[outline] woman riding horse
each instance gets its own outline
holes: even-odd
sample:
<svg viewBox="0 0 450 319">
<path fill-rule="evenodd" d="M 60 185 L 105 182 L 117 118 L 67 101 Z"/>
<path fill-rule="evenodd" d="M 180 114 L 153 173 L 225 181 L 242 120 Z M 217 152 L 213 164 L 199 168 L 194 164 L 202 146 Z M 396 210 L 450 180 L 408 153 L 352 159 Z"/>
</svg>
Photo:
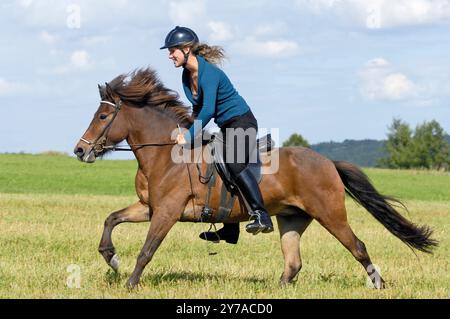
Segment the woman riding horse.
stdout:
<svg viewBox="0 0 450 319">
<path fill-rule="evenodd" d="M 149 263 L 171 229 L 178 222 L 204 222 L 195 209 L 206 204 L 207 188 L 200 180 L 200 171 L 191 170 L 196 163 L 182 163 L 174 161 L 173 152 L 183 151 L 181 146 L 168 139 L 177 127 L 189 128 L 192 123 L 192 116 L 173 91 L 166 88 L 150 68 L 120 75 L 104 86 L 99 86 L 100 104 L 88 128 L 73 150 L 80 161 L 94 163 L 96 158 L 117 147 L 120 142 L 126 140 L 137 159 L 138 164 L 135 185 L 138 201 L 124 208 L 111 213 L 105 220 L 102 237 L 98 249 L 110 267 L 117 272 L 119 268 L 119 261 L 112 239 L 112 231 L 117 225 L 127 222 L 151 222 L 145 242 L 137 258 L 135 267 L 127 282 L 127 287 L 131 289 L 138 285 L 145 267 Z M 379 193 L 364 173 L 356 166 L 344 161 L 332 161 L 308 148 L 296 147 L 283 147 L 275 150 L 279 168 L 275 174 L 266 174 L 260 184 L 265 200 L 265 208 L 255 180 L 244 168 L 238 172 L 236 179 L 239 187 L 252 204 L 248 211 L 259 211 L 256 221 L 248 229 L 254 233 L 273 230 L 271 221 L 265 210 L 276 216 L 284 260 L 284 270 L 279 282 L 283 286 L 293 282 L 302 267 L 300 251 L 300 239 L 313 220 L 317 221 L 344 246 L 363 267 L 377 289 L 384 288 L 384 281 L 372 262 L 365 245 L 354 233 L 348 222 L 345 198 L 346 193 L 363 207 L 389 231 L 411 248 L 430 253 L 438 243 L 431 237 L 432 231 L 429 227 L 415 224 L 403 217 L 393 204 L 396 200 Z M 208 119 L 216 115 L 216 121 L 223 129 L 236 127 L 253 129 L 256 125 L 256 119 L 248 120 L 248 107 L 232 86 L 222 71 L 205 60 L 212 57 L 202 50 L 193 32 L 181 33 L 182 43 L 192 43 L 188 48 L 179 45 L 169 48 L 176 66 L 185 66 L 184 81 L 187 93 L 196 93 L 197 118 Z M 248 219 L 247 213 L 235 203 L 227 221 L 237 223 Z M 211 207 L 219 207 L 220 188 L 216 186 Z M 237 170 L 245 164 L 230 163 L 230 169 Z M 267 154 L 262 154 L 262 161 L 267 168 Z M 178 136 L 179 143 L 184 143 L 185 136 Z M 226 93 L 232 93 L 233 100 Z M 199 198 L 196 206 L 194 198 Z"/>
<path fill-rule="evenodd" d="M 228 143 L 233 149 L 224 151 L 224 160 L 236 184 L 248 203 L 252 211 L 249 213 L 254 221 L 246 226 L 247 232 L 254 234 L 261 232 L 268 233 L 273 231 L 273 226 L 270 216 L 264 206 L 263 198 L 260 191 L 258 183 L 247 167 L 252 153 L 256 147 L 256 133 L 258 129 L 257 121 L 245 100 L 239 95 L 226 75 L 216 64 L 220 63 L 224 57 L 224 53 L 222 47 L 212 46 L 201 43 L 194 31 L 188 28 L 178 26 L 169 32 L 161 49 L 169 49 L 169 59 L 173 60 L 175 67 L 183 67 L 182 82 L 186 96 L 193 105 L 193 115 L 195 119 L 201 121 L 201 126 L 191 126 L 188 132 L 177 135 L 177 143 L 190 145 L 194 143 L 195 138 L 213 117 L 221 130 L 226 148 Z M 224 240 L 230 243 L 236 243 L 239 235 L 239 223 L 226 223 L 223 228 L 215 232 L 205 232 L 200 234 L 200 238 L 211 241 Z M 236 129 L 243 129 L 250 140 L 236 143 L 230 142 Z M 244 163 L 237 162 L 235 154 L 243 155 Z M 230 150 L 234 158 L 226 157 Z"/>
</svg>

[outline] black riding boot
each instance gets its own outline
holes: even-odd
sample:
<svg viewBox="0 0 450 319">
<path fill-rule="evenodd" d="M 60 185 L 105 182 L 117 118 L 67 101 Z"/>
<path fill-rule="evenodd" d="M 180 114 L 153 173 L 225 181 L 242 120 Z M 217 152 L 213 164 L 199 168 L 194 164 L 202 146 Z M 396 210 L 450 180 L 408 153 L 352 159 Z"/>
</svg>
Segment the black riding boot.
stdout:
<svg viewBox="0 0 450 319">
<path fill-rule="evenodd" d="M 201 239 L 209 241 L 217 242 L 217 244 L 220 240 L 224 240 L 228 243 L 232 244 L 236 244 L 238 240 L 239 236 L 240 229 L 239 228 L 239 223 L 224 223 L 224 227 L 219 230 L 216 232 L 208 231 L 210 232 L 202 232 L 199 236 Z"/>
<path fill-rule="evenodd" d="M 273 225 L 270 216 L 265 209 L 263 199 L 260 191 L 259 186 L 255 178 L 248 168 L 246 168 L 236 177 L 235 181 L 238 187 L 247 201 L 252 211 L 250 214 L 254 220 L 254 222 L 246 225 L 246 231 L 255 235 L 259 233 L 259 232 L 268 233 L 273 231 Z"/>
</svg>

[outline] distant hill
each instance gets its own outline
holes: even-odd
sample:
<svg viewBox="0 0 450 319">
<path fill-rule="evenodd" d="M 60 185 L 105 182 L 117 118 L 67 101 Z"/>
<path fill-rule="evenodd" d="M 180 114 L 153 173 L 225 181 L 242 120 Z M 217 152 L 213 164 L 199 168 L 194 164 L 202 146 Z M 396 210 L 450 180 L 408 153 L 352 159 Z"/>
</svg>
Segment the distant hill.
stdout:
<svg viewBox="0 0 450 319">
<path fill-rule="evenodd" d="M 325 142 L 312 145 L 311 148 L 317 152 L 332 160 L 346 160 L 359 166 L 368 167 L 374 167 L 379 159 L 386 156 L 386 153 L 383 148 L 385 141 L 367 139 L 365 140 L 345 140 L 342 142 Z"/>
<path fill-rule="evenodd" d="M 375 167 L 379 159 L 387 156 L 387 155 L 384 149 L 385 140 L 377 141 L 379 140 L 364 139 L 366 140 L 345 140 L 342 142 L 324 142 L 311 145 L 311 148 L 317 152 L 333 160 L 346 160 L 359 166 L 368 167 Z M 450 145 L 450 135 L 446 135 L 446 139 Z"/>
</svg>

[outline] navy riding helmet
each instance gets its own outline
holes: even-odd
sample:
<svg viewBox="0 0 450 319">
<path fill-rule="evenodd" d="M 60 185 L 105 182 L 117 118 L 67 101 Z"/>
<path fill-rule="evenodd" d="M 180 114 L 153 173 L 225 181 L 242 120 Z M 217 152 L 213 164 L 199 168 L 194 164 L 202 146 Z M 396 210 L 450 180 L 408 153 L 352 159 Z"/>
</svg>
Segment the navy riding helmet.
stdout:
<svg viewBox="0 0 450 319">
<path fill-rule="evenodd" d="M 194 31 L 186 27 L 184 27 L 176 26 L 174 29 L 169 32 L 165 39 L 165 44 L 159 49 L 165 49 L 175 47 L 189 43 L 193 42 L 194 43 L 198 43 L 199 41 L 198 37 Z"/>
</svg>

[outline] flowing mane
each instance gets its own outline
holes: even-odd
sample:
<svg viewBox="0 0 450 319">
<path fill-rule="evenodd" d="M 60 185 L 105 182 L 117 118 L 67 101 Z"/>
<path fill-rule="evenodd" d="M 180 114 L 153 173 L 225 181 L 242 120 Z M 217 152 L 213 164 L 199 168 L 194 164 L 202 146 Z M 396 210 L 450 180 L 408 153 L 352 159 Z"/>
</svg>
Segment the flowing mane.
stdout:
<svg viewBox="0 0 450 319">
<path fill-rule="evenodd" d="M 112 90 L 116 94 L 125 102 L 134 107 L 149 107 L 157 110 L 169 116 L 184 126 L 192 125 L 193 119 L 190 114 L 190 108 L 183 105 L 179 98 L 178 93 L 165 87 L 158 77 L 156 72 L 150 68 L 145 68 L 141 69 L 137 69 L 127 74 L 120 75 L 108 83 Z M 106 90 L 101 90 L 104 95 Z"/>
</svg>

